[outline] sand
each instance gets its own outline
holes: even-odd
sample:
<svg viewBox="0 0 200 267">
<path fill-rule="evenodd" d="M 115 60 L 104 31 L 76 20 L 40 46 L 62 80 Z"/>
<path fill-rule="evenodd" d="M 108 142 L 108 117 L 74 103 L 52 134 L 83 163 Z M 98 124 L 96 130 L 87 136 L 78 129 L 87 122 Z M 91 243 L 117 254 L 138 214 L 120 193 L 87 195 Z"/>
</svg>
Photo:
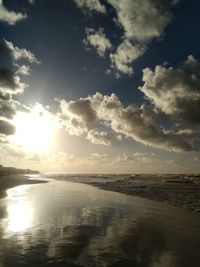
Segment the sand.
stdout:
<svg viewBox="0 0 200 267">
<path fill-rule="evenodd" d="M 7 189 L 15 187 L 20 185 L 33 184 L 42 183 L 46 183 L 47 181 L 38 180 L 34 179 L 34 180 L 22 175 L 13 175 L 9 176 L 1 176 L 0 179 L 0 198 L 5 197 L 6 195 L 6 191 Z"/>
</svg>

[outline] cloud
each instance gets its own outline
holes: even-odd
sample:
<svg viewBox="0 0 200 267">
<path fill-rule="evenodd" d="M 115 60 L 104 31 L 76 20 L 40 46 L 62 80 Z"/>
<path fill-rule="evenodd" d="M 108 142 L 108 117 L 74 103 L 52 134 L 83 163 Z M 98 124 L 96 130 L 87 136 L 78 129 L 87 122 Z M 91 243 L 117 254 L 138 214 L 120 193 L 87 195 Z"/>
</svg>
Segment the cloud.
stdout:
<svg viewBox="0 0 200 267">
<path fill-rule="evenodd" d="M 20 66 L 19 65 L 18 71 L 17 69 L 16 74 L 29 75 L 30 75 L 30 70 L 31 72 L 30 66 L 24 65 Z"/>
<path fill-rule="evenodd" d="M 81 99 L 76 100 L 78 101 L 73 101 L 67 102 L 64 100 L 59 101 L 61 112 L 62 113 L 58 113 L 62 127 L 71 135 L 79 136 L 82 135 L 86 134 L 86 138 L 95 144 L 108 145 L 112 144 L 111 143 L 111 137 L 107 134 L 109 133 L 101 131 L 93 130 L 88 130 L 87 124 L 92 124 L 96 122 L 98 120 L 96 112 L 92 106 L 92 104 L 89 98 L 85 98 Z"/>
<path fill-rule="evenodd" d="M 142 152 L 136 152 L 132 154 L 134 155 L 132 156 L 137 157 L 148 157 L 146 156 L 150 157 L 155 156 L 155 153 L 150 153 L 146 152 L 140 153 Z"/>
<path fill-rule="evenodd" d="M 85 37 L 84 42 L 87 48 L 88 47 L 94 47 L 97 51 L 97 52 L 100 57 L 104 57 L 107 50 L 111 49 L 112 47 L 111 43 L 107 37 L 106 36 L 104 32 L 103 28 L 98 28 L 100 29 L 96 31 L 92 28 L 86 28 L 86 39 Z"/>
<path fill-rule="evenodd" d="M 3 120 L 0 119 L 0 134 L 7 135 L 11 135 L 15 133 L 15 127 L 7 121 Z"/>
<path fill-rule="evenodd" d="M 8 100 L 8 99 L 5 100 L 0 97 L 0 118 L 12 119 L 16 113 L 18 111 L 29 112 L 29 110 L 26 106 L 15 100 L 11 99 Z"/>
<path fill-rule="evenodd" d="M 65 100 L 61 100 L 60 103 L 60 107 L 63 113 L 67 115 L 72 115 L 77 117 L 87 123 L 91 123 L 95 121 L 96 121 L 97 117 L 95 110 L 92 108 L 90 100 L 86 98 L 83 98 L 76 101 L 74 101 L 66 102 Z"/>
<path fill-rule="evenodd" d="M 133 154 L 128 154 L 124 152 L 125 153 L 118 154 L 115 158 L 113 162 L 115 164 L 134 164 L 151 164 L 160 162 L 157 160 L 159 159 L 154 158 L 154 155 L 151 153 L 139 153 L 137 152 Z"/>
<path fill-rule="evenodd" d="M 21 49 L 15 46 L 10 42 L 4 40 L 0 45 L 0 55 L 1 59 L 5 57 L 7 63 L 8 61 L 8 57 L 11 61 L 12 69 L 3 67 L 0 68 L 0 109 L 1 131 L 1 135 L 10 135 L 14 133 L 14 126 L 9 122 L 18 111 L 23 111 L 27 112 L 29 110 L 26 106 L 15 100 L 13 98 L 15 95 L 23 93 L 27 85 L 21 81 L 20 75 L 30 75 L 30 67 L 26 65 L 19 65 L 14 62 L 23 59 L 24 59 L 31 63 L 39 63 L 34 54 L 29 51 L 25 49 Z M 4 60 L 1 61 L 4 62 Z"/>
<path fill-rule="evenodd" d="M 119 73 L 128 74 L 129 76 L 133 74 L 133 69 L 130 65 L 131 63 L 144 53 L 144 48 L 137 46 L 133 45 L 128 39 L 125 39 L 118 47 L 116 52 L 113 55 L 111 52 L 110 56 L 111 62 L 111 66 L 112 68 L 117 70 Z"/>
<path fill-rule="evenodd" d="M 88 129 L 86 125 L 88 123 L 92 123 L 96 121 L 97 120 L 96 113 L 92 108 L 91 105 L 90 101 L 87 99 L 78 99 L 80 100 L 67 102 L 64 100 L 58 100 L 61 112 L 56 115 L 59 117 L 60 125 L 71 135 L 79 136 L 84 134 L 88 132 Z"/>
<path fill-rule="evenodd" d="M 185 151 L 199 151 L 200 147 L 200 140 L 199 136 L 200 126 L 200 63 L 191 55 L 181 64 L 176 68 L 157 65 L 154 70 L 147 68 L 143 69 L 143 85 L 138 88 L 144 93 L 145 103 L 140 106 L 133 104 L 126 106 L 123 105 L 120 100 L 115 94 L 107 95 L 103 95 L 99 93 L 83 98 L 68 102 L 64 100 L 60 101 L 61 114 L 64 122 L 67 121 L 68 129 L 78 129 L 78 134 L 86 134 L 86 138 L 95 143 L 103 143 L 108 136 L 106 132 L 96 131 L 97 124 L 102 124 L 106 127 L 110 127 L 114 132 L 116 136 L 113 140 L 117 140 L 118 135 L 130 138 L 145 145 L 176 152 Z M 111 143 L 111 136 L 105 141 Z M 96 128 L 91 129 L 92 125 Z M 75 119 L 75 123 L 71 122 Z"/>
<path fill-rule="evenodd" d="M 163 1 L 153 0 L 123 0 L 119 1 L 115 0 L 107 0 L 109 4 L 113 7 L 116 13 L 117 18 L 116 19 L 117 24 L 120 25 L 124 32 L 123 37 L 123 41 L 118 47 L 115 53 L 110 55 L 111 63 L 112 67 L 116 69 L 119 73 L 131 75 L 133 74 L 133 70 L 130 64 L 131 64 L 146 51 L 151 40 L 160 37 L 163 33 L 164 29 L 168 24 L 172 18 L 172 14 L 169 8 L 173 5 L 172 1 L 167 4 Z"/>
<path fill-rule="evenodd" d="M 154 71 L 148 68 L 143 69 L 143 77 L 144 85 L 139 88 L 145 95 L 153 104 L 157 110 L 162 112 L 168 116 L 173 120 L 183 127 L 187 127 L 200 125 L 200 64 L 194 57 L 190 55 L 185 62 L 176 68 L 160 66 L 161 65 L 156 66 Z"/>
<path fill-rule="evenodd" d="M 15 71 L 7 68 L 0 68 L 0 94 L 16 94 L 23 93 L 24 89 L 28 86 L 26 84 L 21 82 L 19 75 L 29 75 L 30 73 L 30 66 L 26 65 L 19 65 L 15 62 L 21 59 L 24 59 L 31 63 L 40 63 L 32 52 L 26 49 L 21 49 L 6 40 L 2 40 L 4 41 L 0 43 L 0 55 L 1 59 L 5 58 L 7 63 L 10 59 L 12 65 L 12 69 L 15 69 Z"/>
<path fill-rule="evenodd" d="M 11 135 L 15 133 L 15 127 L 13 126 L 11 121 L 18 111 L 27 112 L 29 112 L 29 108 L 19 102 L 11 98 L 11 96 L 2 98 L 0 94 L 0 140 L 1 138 L 0 143 L 2 143 L 1 139 L 2 140 L 7 141 L 6 136 Z"/>
<path fill-rule="evenodd" d="M 3 5 L 3 1 L 1 0 L 0 0 L 0 21 L 8 23 L 10 25 L 14 25 L 19 21 L 23 20 L 27 18 L 27 16 L 28 15 L 24 14 L 17 12 L 7 10 Z"/>
<path fill-rule="evenodd" d="M 25 83 L 22 83 L 19 76 L 14 73 L 14 72 L 9 69 L 4 68 L 0 68 L 0 93 L 5 95 L 6 94 L 18 94 L 23 92 L 26 86 Z"/>
<path fill-rule="evenodd" d="M 77 101 L 73 101 L 73 110 L 71 110 L 72 114 L 78 115 L 85 124 L 90 123 L 96 123 L 100 122 L 109 127 L 117 134 L 122 134 L 127 137 L 131 137 L 132 139 L 145 145 L 172 151 L 184 151 L 199 150 L 199 144 L 196 132 L 177 131 L 174 123 L 170 130 L 164 128 L 164 122 L 161 115 L 155 111 L 155 107 L 151 105 L 143 105 L 139 107 L 133 104 L 126 107 L 125 108 L 115 93 L 110 96 L 100 94 L 99 92 L 94 95 L 83 99 L 78 99 Z M 81 114 L 79 105 L 81 103 L 88 103 L 84 107 L 83 115 Z M 92 115 L 93 120 L 88 120 L 89 114 L 96 114 L 95 117 Z M 68 103 L 63 100 L 62 101 L 67 108 L 69 103 Z M 95 132 L 93 130 L 93 137 Z"/>
<path fill-rule="evenodd" d="M 30 2 L 28 3 L 32 5 L 35 4 L 35 0 L 27 0 Z"/>
<path fill-rule="evenodd" d="M 67 131 L 70 135 L 79 136 L 84 135 L 82 134 L 87 133 L 87 128 L 86 123 L 82 120 L 76 117 L 70 116 L 61 116 L 59 121 L 63 129 L 64 127 L 65 131 Z"/>
<path fill-rule="evenodd" d="M 130 40 L 144 42 L 148 42 L 154 38 L 158 37 L 162 34 L 164 29 L 171 20 L 172 15 L 169 9 L 170 4 L 166 5 L 165 1 L 151 0 L 120 0 L 122 1 L 114 0 L 107 0 L 110 5 L 115 9 L 117 17 L 117 21 L 121 26 L 124 30 L 124 36 Z"/>
<path fill-rule="evenodd" d="M 31 63 L 38 63 L 36 64 L 40 63 L 37 59 L 35 55 L 30 51 L 24 48 L 23 49 L 19 48 L 18 47 L 13 45 L 13 43 L 6 40 L 4 40 L 6 48 L 8 49 L 14 61 L 17 61 L 21 59 L 24 59 L 30 62 Z"/>
<path fill-rule="evenodd" d="M 111 143 L 111 139 L 107 132 L 102 132 L 95 130 L 90 130 L 89 132 L 88 130 L 87 139 L 89 140 L 93 143 L 95 144 L 106 145 L 110 145 Z"/>
<path fill-rule="evenodd" d="M 103 120 L 108 123 L 110 126 L 116 133 L 123 134 L 128 137 L 132 137 L 136 141 L 143 143 L 143 144 L 165 149 L 169 150 L 180 151 L 184 150 L 185 151 L 194 149 L 192 147 L 191 140 L 185 138 L 186 136 L 182 134 L 179 134 L 172 130 L 170 131 L 166 131 L 159 120 L 159 116 L 154 112 L 152 108 L 143 106 L 139 107 L 135 105 L 131 105 L 124 107 L 119 100 L 115 95 L 107 96 L 103 96 L 100 94 L 95 94 L 91 100 L 94 104 L 94 108 L 98 110 L 97 112 L 99 119 Z"/>
<path fill-rule="evenodd" d="M 92 12 L 106 13 L 106 9 L 104 5 L 103 6 L 99 0 L 74 0 L 76 4 L 79 8 L 83 8 L 82 9 L 87 11 Z"/>
<path fill-rule="evenodd" d="M 111 68 L 116 72 L 116 76 L 120 78 L 120 74 L 125 74 L 131 76 L 133 73 L 132 63 L 145 53 L 151 41 L 156 38 L 160 38 L 163 34 L 165 27 L 168 25 L 172 18 L 172 7 L 179 1 L 141 0 L 105 0 L 110 11 L 109 6 L 116 12 L 112 12 L 116 25 L 120 27 L 123 31 L 120 37 L 122 41 L 117 46 L 116 51 L 110 54 Z M 86 44 L 95 48 L 100 57 L 104 56 L 107 49 L 115 46 L 106 37 L 103 33 L 103 29 L 101 28 L 96 32 L 92 29 L 86 30 L 87 36 L 85 40 Z M 105 6 L 100 3 L 100 1 L 86 0 L 74 0 L 77 4 L 77 6 L 91 13 L 95 10 L 102 13 L 106 12 Z M 107 74 L 111 71 L 107 72 Z"/>
</svg>

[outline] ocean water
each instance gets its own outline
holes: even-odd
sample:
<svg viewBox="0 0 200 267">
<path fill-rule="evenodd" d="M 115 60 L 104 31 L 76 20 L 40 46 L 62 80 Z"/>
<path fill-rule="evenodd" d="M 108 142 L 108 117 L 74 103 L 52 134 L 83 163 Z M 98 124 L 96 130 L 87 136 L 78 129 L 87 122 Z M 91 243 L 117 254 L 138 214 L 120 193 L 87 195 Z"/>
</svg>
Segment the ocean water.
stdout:
<svg viewBox="0 0 200 267">
<path fill-rule="evenodd" d="M 37 266 L 41 267 L 52 266 L 59 267 L 63 266 L 70 267 L 127 267 L 131 266 L 150 267 L 200 267 L 200 214 L 185 210 L 166 206 L 155 202 L 117 193 L 100 190 L 88 185 L 55 180 L 51 179 L 49 183 L 19 186 L 8 190 L 6 198 L 0 199 L 0 267 L 26 267 Z"/>
</svg>

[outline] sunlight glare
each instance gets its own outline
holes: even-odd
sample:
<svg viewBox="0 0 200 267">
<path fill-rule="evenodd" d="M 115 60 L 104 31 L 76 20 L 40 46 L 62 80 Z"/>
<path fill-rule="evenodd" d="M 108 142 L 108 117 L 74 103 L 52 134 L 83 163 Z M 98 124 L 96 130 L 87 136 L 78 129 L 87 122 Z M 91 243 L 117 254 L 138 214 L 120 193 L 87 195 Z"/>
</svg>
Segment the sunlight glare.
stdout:
<svg viewBox="0 0 200 267">
<path fill-rule="evenodd" d="M 54 129 L 55 127 L 55 123 L 53 119 L 51 114 L 47 111 L 38 103 L 29 113 L 22 112 L 18 112 L 14 118 L 13 123 L 16 128 L 16 132 L 11 138 L 12 142 L 23 147 L 29 152 L 44 152 L 48 147 L 53 136 Z"/>
<path fill-rule="evenodd" d="M 8 235 L 17 233 L 22 232 L 31 227 L 33 218 L 33 207 L 31 201 L 27 201 L 26 197 L 27 191 L 27 189 L 31 186 L 29 185 L 21 185 L 23 186 L 19 186 L 7 190 L 8 199 L 7 212 L 8 216 L 7 217 L 6 228 L 6 232 Z"/>
<path fill-rule="evenodd" d="M 7 210 L 8 214 L 8 224 L 7 231 L 12 232 L 21 232 L 25 230 L 31 226 L 32 218 L 32 211 L 31 206 L 27 203 L 14 203 L 11 205 L 9 205 Z"/>
</svg>

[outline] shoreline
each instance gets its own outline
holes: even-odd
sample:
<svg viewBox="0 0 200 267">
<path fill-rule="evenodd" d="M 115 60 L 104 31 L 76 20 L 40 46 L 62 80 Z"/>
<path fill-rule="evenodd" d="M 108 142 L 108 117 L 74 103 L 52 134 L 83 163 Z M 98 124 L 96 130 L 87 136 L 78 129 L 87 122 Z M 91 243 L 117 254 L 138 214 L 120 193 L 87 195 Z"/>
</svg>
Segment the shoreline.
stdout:
<svg viewBox="0 0 200 267">
<path fill-rule="evenodd" d="M 0 176 L 0 199 L 4 197 L 6 197 L 6 191 L 11 188 L 13 188 L 17 186 L 24 185 L 44 183 L 48 182 L 49 181 L 45 181 L 34 179 L 30 179 L 25 176 L 21 175 L 12 175 L 8 176 Z"/>
<path fill-rule="evenodd" d="M 90 177 L 88 176 L 86 177 L 79 175 L 71 177 L 73 176 L 51 177 L 58 180 L 87 184 L 98 188 L 104 190 L 122 193 L 125 194 L 140 197 L 144 199 L 151 200 L 172 206 L 183 208 L 196 212 L 200 213 L 200 182 L 199 177 L 197 178 L 193 176 L 189 177 L 184 177 L 176 178 L 169 176 L 164 177 L 146 176 L 140 176 L 132 177 L 134 176 L 118 177 L 94 177 L 96 176 Z"/>
<path fill-rule="evenodd" d="M 86 177 L 79 175 L 81 176 L 64 176 L 56 177 L 52 176 L 51 178 L 58 180 L 87 184 L 103 190 L 111 191 L 139 197 L 144 199 L 151 200 L 172 206 L 174 206 L 191 210 L 195 212 L 200 212 L 200 180 L 195 178 L 180 178 L 176 179 L 167 177 L 148 177 L 144 176 L 136 177 L 131 176 L 121 177 L 105 177 L 107 176 L 97 178 L 96 176 L 90 177 Z M 18 186 L 23 185 L 43 183 L 49 182 L 44 180 L 30 179 L 23 175 L 12 175 L 10 176 L 0 176 L 0 199 L 6 196 L 6 190 Z"/>
<path fill-rule="evenodd" d="M 102 190 L 116 192 L 128 195 L 139 197 L 144 199 L 149 200 L 155 201 L 163 204 L 180 208 L 182 208 L 196 212 L 200 213 L 200 203 L 199 205 L 200 196 L 198 199 L 198 203 L 195 203 L 196 197 L 195 198 L 192 196 L 187 200 L 183 194 L 177 191 L 178 192 L 167 192 L 163 189 L 162 191 L 155 187 L 151 192 L 144 187 L 136 187 L 128 188 L 114 185 L 102 184 L 87 183 L 87 184 L 98 188 Z M 176 196 L 179 195 L 178 197 Z"/>
</svg>

